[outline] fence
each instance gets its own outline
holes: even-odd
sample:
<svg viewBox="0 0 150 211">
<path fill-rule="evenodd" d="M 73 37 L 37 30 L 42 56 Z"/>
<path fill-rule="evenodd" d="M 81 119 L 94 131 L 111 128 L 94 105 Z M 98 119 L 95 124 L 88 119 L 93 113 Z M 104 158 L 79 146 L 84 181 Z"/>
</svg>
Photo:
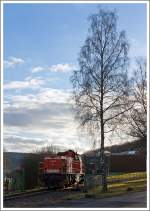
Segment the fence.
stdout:
<svg viewBox="0 0 150 211">
<path fill-rule="evenodd" d="M 99 185 L 101 185 L 101 175 L 97 175 L 87 174 L 84 176 L 84 187 L 87 191 L 88 190 L 95 187 Z"/>
<path fill-rule="evenodd" d="M 127 182 L 135 180 L 135 181 L 138 180 L 146 180 L 147 177 L 146 172 L 133 172 L 131 173 L 121 173 L 114 175 L 109 175 L 107 178 L 108 185 L 109 184 L 123 182 Z"/>
</svg>

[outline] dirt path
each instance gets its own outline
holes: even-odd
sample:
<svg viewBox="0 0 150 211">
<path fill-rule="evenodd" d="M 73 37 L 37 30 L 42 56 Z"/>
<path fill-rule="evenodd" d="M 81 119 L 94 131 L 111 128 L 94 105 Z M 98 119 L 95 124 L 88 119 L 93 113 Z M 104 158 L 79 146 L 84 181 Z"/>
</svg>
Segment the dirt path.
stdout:
<svg viewBox="0 0 150 211">
<path fill-rule="evenodd" d="M 69 207 L 76 208 L 122 208 L 146 208 L 147 205 L 146 204 L 147 199 L 146 198 L 146 192 L 138 192 L 136 193 L 130 193 L 120 196 L 113 197 L 109 198 L 99 199 L 86 199 L 86 198 L 78 200 L 64 201 L 63 203 L 57 204 L 56 208 L 57 207 L 66 207 L 71 208 Z"/>
<path fill-rule="evenodd" d="M 61 190 L 55 191 L 57 190 L 51 190 L 51 191 L 44 193 L 46 192 L 37 195 L 27 196 L 23 196 L 20 198 L 16 198 L 4 201 L 4 205 L 2 206 L 9 208 L 38 208 L 51 207 L 55 206 L 62 201 L 62 198 L 71 194 L 77 194 L 78 192 L 70 190 Z"/>
<path fill-rule="evenodd" d="M 142 192 L 132 193 L 125 194 L 125 195 L 108 198 L 100 199 L 89 198 L 85 198 L 77 200 L 65 200 L 61 199 L 66 195 L 71 194 L 77 194 L 76 192 L 70 191 L 51 191 L 51 192 L 41 195 L 19 199 L 12 200 L 8 201 L 5 202 L 4 207 L 15 208 L 19 207 L 20 208 L 122 208 L 146 208 L 146 191 Z"/>
</svg>

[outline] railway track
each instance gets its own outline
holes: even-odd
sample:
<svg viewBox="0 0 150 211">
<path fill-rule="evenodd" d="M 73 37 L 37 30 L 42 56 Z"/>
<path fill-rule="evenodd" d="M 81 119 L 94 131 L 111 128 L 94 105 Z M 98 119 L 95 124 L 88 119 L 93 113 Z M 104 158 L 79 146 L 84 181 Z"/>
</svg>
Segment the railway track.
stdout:
<svg viewBox="0 0 150 211">
<path fill-rule="evenodd" d="M 8 195 L 4 196 L 4 201 L 7 201 L 15 199 L 30 197 L 41 195 L 46 194 L 51 194 L 55 192 L 55 191 L 64 192 L 68 191 L 68 192 L 72 191 L 76 191 L 80 190 L 74 187 L 69 187 L 67 188 L 59 188 L 55 189 L 53 188 L 49 189 L 45 188 L 37 190 L 30 191 L 26 192 L 22 192 Z"/>
<path fill-rule="evenodd" d="M 61 202 L 62 201 L 67 197 L 69 196 L 78 194 L 78 192 L 73 188 L 67 188 L 63 189 L 59 189 L 47 190 L 47 189 L 34 192 L 26 193 L 22 193 L 9 196 L 5 196 L 4 199 L 3 203 L 3 207 L 10 208 L 34 208 L 53 207 L 57 207 L 57 203 Z"/>
<path fill-rule="evenodd" d="M 35 196 L 35 195 L 47 193 L 51 190 L 46 189 L 48 188 L 44 188 L 42 189 L 36 190 L 24 192 L 16 193 L 8 195 L 5 196 L 4 194 L 4 201 L 14 199 L 25 197 Z"/>
</svg>

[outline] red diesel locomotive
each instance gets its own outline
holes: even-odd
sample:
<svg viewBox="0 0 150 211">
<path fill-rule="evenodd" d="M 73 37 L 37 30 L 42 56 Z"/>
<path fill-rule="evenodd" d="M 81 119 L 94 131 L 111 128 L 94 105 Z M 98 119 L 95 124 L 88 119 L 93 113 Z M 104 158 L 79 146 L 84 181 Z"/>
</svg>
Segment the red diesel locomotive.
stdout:
<svg viewBox="0 0 150 211">
<path fill-rule="evenodd" d="M 68 151 L 56 153 L 58 154 L 54 156 L 48 156 L 44 158 L 43 162 L 40 163 L 40 177 L 43 182 L 44 180 L 45 185 L 50 189 L 51 188 L 62 187 L 66 187 L 71 185 L 79 181 L 83 175 L 84 171 L 83 163 L 80 155 L 71 150 L 68 150 Z"/>
</svg>

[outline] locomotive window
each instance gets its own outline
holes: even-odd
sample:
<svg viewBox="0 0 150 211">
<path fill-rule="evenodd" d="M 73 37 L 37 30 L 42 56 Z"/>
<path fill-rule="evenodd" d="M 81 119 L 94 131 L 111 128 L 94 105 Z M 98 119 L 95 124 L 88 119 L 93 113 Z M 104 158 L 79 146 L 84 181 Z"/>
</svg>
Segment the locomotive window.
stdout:
<svg viewBox="0 0 150 211">
<path fill-rule="evenodd" d="M 76 154 L 75 159 L 75 160 L 79 160 L 79 158 Z"/>
</svg>

